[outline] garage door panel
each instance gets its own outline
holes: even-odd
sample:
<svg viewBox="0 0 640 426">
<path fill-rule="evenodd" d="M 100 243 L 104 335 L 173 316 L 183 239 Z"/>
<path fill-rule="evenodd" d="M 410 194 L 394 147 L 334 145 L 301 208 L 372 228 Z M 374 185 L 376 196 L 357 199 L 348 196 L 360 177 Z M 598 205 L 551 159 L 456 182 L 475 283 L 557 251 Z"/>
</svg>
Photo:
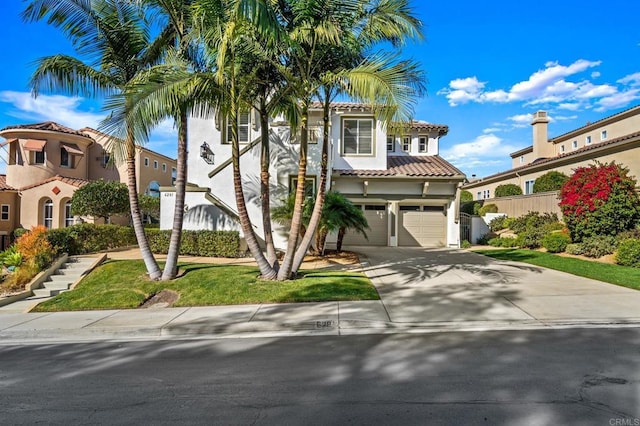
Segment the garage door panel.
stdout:
<svg viewBox="0 0 640 426">
<path fill-rule="evenodd" d="M 385 210 L 366 210 L 363 212 L 371 229 L 366 231 L 368 240 L 362 235 L 354 231 L 350 230 L 347 231 L 344 238 L 343 245 L 362 245 L 383 246 L 387 246 L 388 224 L 387 215 Z"/>
<path fill-rule="evenodd" d="M 442 212 L 426 211 L 421 212 L 405 211 L 400 214 L 399 238 L 398 243 L 401 246 L 411 246 L 440 247 L 445 245 L 446 231 L 446 218 Z"/>
</svg>

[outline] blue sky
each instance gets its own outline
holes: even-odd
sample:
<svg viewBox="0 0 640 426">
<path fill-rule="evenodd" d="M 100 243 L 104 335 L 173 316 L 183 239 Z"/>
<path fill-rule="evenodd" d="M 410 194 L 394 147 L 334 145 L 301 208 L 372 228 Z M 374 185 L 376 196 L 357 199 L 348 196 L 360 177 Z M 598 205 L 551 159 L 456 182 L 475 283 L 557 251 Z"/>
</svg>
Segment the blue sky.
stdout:
<svg viewBox="0 0 640 426">
<path fill-rule="evenodd" d="M 440 154 L 468 175 L 483 176 L 510 168 L 510 153 L 531 144 L 530 114 L 538 110 L 547 110 L 550 116 L 549 135 L 553 137 L 640 103 L 640 26 L 636 23 L 640 12 L 640 3 L 628 0 L 532 1 L 495 0 L 484 2 L 462 0 L 454 1 L 414 1 L 412 6 L 424 24 L 425 41 L 404 47 L 403 55 L 420 61 L 428 79 L 428 95 L 417 103 L 415 118 L 449 126 L 449 134 L 441 139 Z M 41 23 L 27 24 L 18 17 L 23 4 L 16 0 L 3 2 L 1 8 L 4 18 L 3 65 L 0 69 L 0 127 L 51 120 L 77 129 L 87 126 L 96 127 L 104 115 L 99 104 L 90 100 L 70 98 L 61 94 L 42 94 L 36 100 L 30 95 L 28 82 L 37 58 L 58 53 L 74 54 L 70 45 L 57 30 Z M 175 140 L 171 125 L 167 124 L 155 132 L 148 147 L 175 158 Z"/>
</svg>

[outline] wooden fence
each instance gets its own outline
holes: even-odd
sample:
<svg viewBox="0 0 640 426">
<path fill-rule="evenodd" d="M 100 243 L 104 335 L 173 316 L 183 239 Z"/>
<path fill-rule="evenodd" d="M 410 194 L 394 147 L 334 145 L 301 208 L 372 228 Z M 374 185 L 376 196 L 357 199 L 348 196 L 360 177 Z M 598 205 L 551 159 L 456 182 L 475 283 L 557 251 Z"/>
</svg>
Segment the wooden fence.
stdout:
<svg viewBox="0 0 640 426">
<path fill-rule="evenodd" d="M 495 204 L 498 208 L 498 212 L 503 213 L 510 217 L 518 217 L 533 211 L 543 213 L 547 212 L 552 213 L 556 213 L 561 220 L 562 213 L 558 205 L 559 201 L 558 196 L 559 191 L 553 191 L 526 195 L 503 197 L 484 200 L 484 205 L 491 204 Z"/>
</svg>

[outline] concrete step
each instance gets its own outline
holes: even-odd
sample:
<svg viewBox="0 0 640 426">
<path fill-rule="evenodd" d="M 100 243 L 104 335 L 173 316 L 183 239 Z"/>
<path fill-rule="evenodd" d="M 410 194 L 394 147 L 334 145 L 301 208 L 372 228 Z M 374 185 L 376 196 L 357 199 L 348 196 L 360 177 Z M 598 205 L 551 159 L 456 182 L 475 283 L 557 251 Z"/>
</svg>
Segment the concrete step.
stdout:
<svg viewBox="0 0 640 426">
<path fill-rule="evenodd" d="M 33 292 L 35 297 L 42 298 L 47 298 L 52 297 L 58 295 L 61 291 L 65 291 L 64 290 L 58 289 L 38 288 L 40 289 L 34 289 Z"/>
<path fill-rule="evenodd" d="M 73 283 L 74 282 L 46 282 L 42 284 L 44 284 L 44 288 L 51 290 L 59 290 L 63 289 L 64 290 L 68 290 L 69 288 Z"/>
<path fill-rule="evenodd" d="M 72 284 L 81 276 L 79 275 L 75 276 L 69 275 L 51 275 L 48 280 L 43 283 L 46 287 L 49 284 L 58 285 L 56 284 L 65 283 Z"/>
</svg>

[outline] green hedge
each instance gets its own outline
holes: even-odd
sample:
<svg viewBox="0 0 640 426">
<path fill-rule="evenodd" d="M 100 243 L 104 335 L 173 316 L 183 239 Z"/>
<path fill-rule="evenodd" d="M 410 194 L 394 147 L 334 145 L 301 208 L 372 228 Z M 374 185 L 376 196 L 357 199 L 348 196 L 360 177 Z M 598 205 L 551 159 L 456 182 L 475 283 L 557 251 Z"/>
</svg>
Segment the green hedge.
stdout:
<svg viewBox="0 0 640 426">
<path fill-rule="evenodd" d="M 239 257 L 240 238 L 238 231 L 204 231 L 183 231 L 181 244 L 180 255 L 202 256 L 215 257 Z M 145 229 L 152 252 L 158 254 L 165 254 L 168 252 L 171 230 Z"/>
<path fill-rule="evenodd" d="M 123 247 L 137 244 L 135 233 L 131 227 L 107 224 L 103 225 L 98 225 L 85 223 L 64 228 L 52 229 L 47 232 L 47 238 L 52 245 L 56 248 L 57 253 L 67 253 L 71 255 L 90 253 Z"/>
<path fill-rule="evenodd" d="M 619 244 L 615 257 L 616 263 L 620 265 L 633 267 L 640 268 L 640 240 L 636 239 L 626 239 Z"/>
</svg>

